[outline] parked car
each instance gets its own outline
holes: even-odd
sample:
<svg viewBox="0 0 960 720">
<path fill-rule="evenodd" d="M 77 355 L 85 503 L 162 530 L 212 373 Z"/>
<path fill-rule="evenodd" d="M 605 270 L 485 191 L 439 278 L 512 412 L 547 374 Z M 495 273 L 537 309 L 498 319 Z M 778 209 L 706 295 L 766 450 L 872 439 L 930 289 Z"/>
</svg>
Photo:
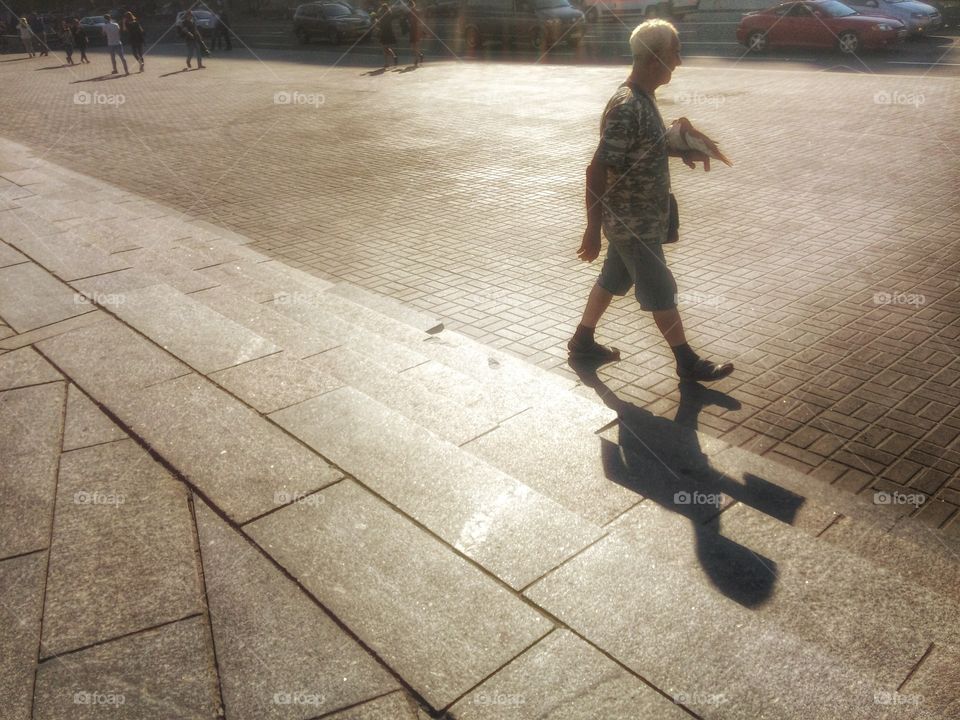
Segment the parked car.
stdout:
<svg viewBox="0 0 960 720">
<path fill-rule="evenodd" d="M 208 10 L 198 9 L 192 9 L 192 13 L 196 26 L 203 38 L 211 38 L 216 28 L 218 21 L 217 16 L 212 12 Z M 177 13 L 175 21 L 175 25 L 180 26 L 186 11 L 182 11 Z"/>
<path fill-rule="evenodd" d="M 809 0 L 800 2 L 787 2 L 768 9 L 747 14 L 741 19 L 736 32 L 737 40 L 752 52 L 762 52 L 772 47 L 835 48 L 847 54 L 865 50 L 887 48 L 903 41 L 907 33 L 904 23 L 892 18 L 862 14 L 837 0 Z"/>
<path fill-rule="evenodd" d="M 577 4 L 583 11 L 588 20 L 637 20 L 642 17 L 647 19 L 655 17 L 671 18 L 678 20 L 682 19 L 687 13 L 696 11 L 700 0 L 577 0 Z"/>
<path fill-rule="evenodd" d="M 468 49 L 479 49 L 488 40 L 497 40 L 518 46 L 528 43 L 536 50 L 544 50 L 560 42 L 565 42 L 573 48 L 579 44 L 585 32 L 584 14 L 570 5 L 568 0 L 465 0 L 460 12 L 460 32 Z"/>
<path fill-rule="evenodd" d="M 935 7 L 915 0 L 846 0 L 846 4 L 862 13 L 870 15 L 880 15 L 895 18 L 903 22 L 907 29 L 908 35 L 922 35 L 939 29 L 943 26 L 940 13 Z"/>
<path fill-rule="evenodd" d="M 91 16 L 80 18 L 80 28 L 82 32 L 86 37 L 88 44 L 93 45 L 106 43 L 106 37 L 103 29 L 107 22 L 102 14 L 98 16 Z"/>
<path fill-rule="evenodd" d="M 372 23 L 369 13 L 354 7 L 345 1 L 329 2 L 320 1 L 301 5 L 296 8 L 293 19 L 293 32 L 299 43 L 306 44 L 313 38 L 322 38 L 338 45 L 345 40 L 354 40 L 364 38 L 371 33 Z"/>
<path fill-rule="evenodd" d="M 949 27 L 956 27 L 960 26 L 960 0 L 928 0 L 928 4 L 936 8 L 940 14 L 944 28 Z"/>
</svg>

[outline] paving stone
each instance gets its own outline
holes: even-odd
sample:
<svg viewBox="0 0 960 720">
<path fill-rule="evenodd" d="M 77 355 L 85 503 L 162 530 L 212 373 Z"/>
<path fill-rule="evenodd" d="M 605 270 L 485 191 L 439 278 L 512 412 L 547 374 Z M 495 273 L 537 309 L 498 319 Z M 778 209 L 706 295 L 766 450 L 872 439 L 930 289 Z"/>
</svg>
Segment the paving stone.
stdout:
<svg viewBox="0 0 960 720">
<path fill-rule="evenodd" d="M 404 374 L 385 373 L 381 366 L 346 347 L 340 347 L 309 358 L 304 362 L 352 387 L 456 445 L 461 445 L 493 429 L 497 425 L 493 419 L 467 410 L 453 400 L 434 394 Z"/>
<path fill-rule="evenodd" d="M 46 553 L 36 553 L 29 555 L 0 561 L 0 617 L 4 618 L 0 624 L 0 646 L 4 647 L 0 659 L 0 702 L 5 720 L 31 720 L 33 682 L 37 659 L 37 650 L 41 622 L 46 561 Z"/>
<path fill-rule="evenodd" d="M 63 450 L 67 451 L 123 439 L 128 436 L 117 426 L 81 391 L 75 385 L 69 384 L 68 389 L 63 440 Z"/>
<path fill-rule="evenodd" d="M 57 502 L 46 597 L 41 657 L 46 657 L 202 612 L 199 572 L 194 549 L 192 521 L 185 488 L 131 440 L 67 452 L 61 457 Z"/>
<path fill-rule="evenodd" d="M 57 466 L 61 447 L 62 419 L 66 391 L 65 383 L 51 383 L 0 392 L 0 459 L 0 494 L 4 498 L 0 508 L 0 558 L 46 548 L 49 542 L 50 526 L 54 508 Z"/>
<path fill-rule="evenodd" d="M 313 276 L 307 275 L 276 261 L 262 262 L 248 262 L 227 263 L 203 270 L 203 274 L 245 295 L 244 287 L 251 283 L 258 293 L 269 292 L 269 298 L 258 295 L 252 297 L 255 301 L 278 300 L 287 303 L 303 300 L 329 288 L 331 284 Z"/>
<path fill-rule="evenodd" d="M 315 365 L 289 356 L 284 352 L 247 362 L 210 375 L 210 378 L 262 413 L 266 414 L 299 403 L 343 386 L 342 382 L 332 374 L 322 370 Z"/>
<path fill-rule="evenodd" d="M 501 422 L 529 408 L 530 404 L 519 399 L 508 391 L 494 392 L 475 379 L 436 361 L 432 360 L 403 371 L 401 375 L 415 382 L 436 395 L 447 397 L 463 406 L 467 412 L 475 413 L 482 417 Z"/>
<path fill-rule="evenodd" d="M 37 673 L 34 716 L 38 720 L 83 720 L 108 717 L 124 720 L 207 720 L 218 716 L 219 701 L 213 657 L 209 640 L 209 632 L 201 617 L 185 620 L 87 649 L 63 658 L 49 660 L 41 665 Z"/>
<path fill-rule="evenodd" d="M 413 702 L 402 693 L 392 693 L 385 696 L 329 716 L 329 720 L 379 720 L 387 718 L 391 720 L 426 720 L 429 716 L 424 713 L 420 713 Z"/>
<path fill-rule="evenodd" d="M 4 390 L 62 380 L 64 378 L 48 362 L 33 349 L 25 347 L 8 353 L 0 357 L 0 390 Z"/>
<path fill-rule="evenodd" d="M 360 286 L 349 283 L 336 283 L 328 292 L 345 298 L 353 302 L 367 307 L 377 312 L 404 323 L 424 332 L 431 333 L 438 332 L 443 329 L 443 322 L 427 314 L 402 304 L 391 298 L 366 291 Z"/>
<path fill-rule="evenodd" d="M 81 327 L 85 327 L 103 322 L 108 317 L 98 309 L 84 314 L 77 316 L 21 334 L 16 334 L 11 330 L 4 339 L 0 341 L 0 350 L 6 351 L 28 346 L 45 339 L 59 335 Z"/>
<path fill-rule="evenodd" d="M 955 648 L 934 646 L 930 653 L 900 691 L 881 696 L 880 700 L 911 709 L 920 706 L 934 713 L 940 713 L 935 717 L 944 718 L 960 717 L 960 652 Z"/>
<path fill-rule="evenodd" d="M 117 413 L 131 429 L 148 443 L 235 522 L 241 523 L 336 481 L 342 476 L 316 455 L 265 419 L 206 380 L 195 374 L 155 385 L 123 398 L 117 405 Z"/>
<path fill-rule="evenodd" d="M 133 391 L 190 373 L 189 368 L 134 331 L 113 319 L 107 319 L 100 323 L 70 331 L 36 343 L 37 348 L 48 357 L 88 394 L 98 402 L 112 409 L 119 400 L 130 395 Z"/>
<path fill-rule="evenodd" d="M 780 571 L 756 551 L 723 540 L 711 530 L 692 534 L 684 519 L 645 501 L 621 520 L 616 531 L 531 587 L 526 595 L 671 697 L 684 694 L 687 706 L 701 716 L 720 719 L 765 717 L 837 719 L 886 717 L 873 701 L 875 691 L 895 688 L 903 676 L 892 679 L 906 657 L 882 658 L 875 669 L 859 667 L 822 638 L 810 642 L 793 634 L 793 627 L 783 621 L 796 604 L 781 601 L 793 590 L 777 581 L 768 568 Z M 924 650 L 911 647 L 908 653 L 916 661 Z M 821 613 L 828 616 L 833 607 L 821 607 Z M 860 615 L 871 612 L 869 603 Z"/>
<path fill-rule="evenodd" d="M 129 291 L 164 284 L 184 293 L 192 293 L 215 286 L 214 282 L 200 273 L 181 267 L 159 257 L 148 262 L 143 261 L 148 269 L 133 268 L 75 281 L 70 284 L 91 298 L 105 297 L 109 299 L 113 296 L 123 298 Z M 123 304 L 121 300 L 111 303 L 115 305 Z"/>
<path fill-rule="evenodd" d="M 16 243 L 18 249 L 27 254 L 36 262 L 66 282 L 91 276 L 129 268 L 122 256 L 112 255 L 97 247 L 85 242 L 74 231 L 68 231 L 50 236 L 32 236 L 20 239 Z"/>
<path fill-rule="evenodd" d="M 337 465 L 515 588 L 523 587 L 600 536 L 599 529 L 535 491 L 418 426 L 352 388 L 347 387 L 273 414 L 274 420 Z"/>
<path fill-rule="evenodd" d="M 323 502 L 295 504 L 251 523 L 247 528 L 252 537 L 368 646 L 417 690 L 435 708 L 443 708 L 545 634 L 552 624 L 489 577 L 349 480 L 320 492 Z"/>
<path fill-rule="evenodd" d="M 19 333 L 55 323 L 64 319 L 90 312 L 93 308 L 89 305 L 76 302 L 75 293 L 67 286 L 58 281 L 32 262 L 0 268 L 0 314 L 9 325 Z"/>
<path fill-rule="evenodd" d="M 512 718 L 548 718 L 552 720 L 602 718 L 613 720 L 620 718 L 654 718 L 666 720 L 687 720 L 688 714 L 596 649 L 566 630 L 557 630 L 542 640 L 454 705 L 450 712 L 459 720 L 508 720 Z"/>
<path fill-rule="evenodd" d="M 310 718 L 384 694 L 399 687 L 397 681 L 294 584 L 267 560 L 252 544 L 215 515 L 204 503 L 197 501 L 196 510 L 205 581 L 227 717 L 237 720 L 265 720 L 269 718 Z"/>
<path fill-rule="evenodd" d="M 217 312 L 234 321 L 281 347 L 289 354 L 302 358 L 329 350 L 339 345 L 339 341 L 316 332 L 312 332 L 300 324 L 262 304 L 249 299 L 225 287 L 218 287 L 192 294 L 191 297 L 207 305 Z"/>
<path fill-rule="evenodd" d="M 28 262 L 28 258 L 24 257 L 21 253 L 7 243 L 0 241 L 0 268 L 22 263 Z"/>
<path fill-rule="evenodd" d="M 279 347 L 171 287 L 163 285 L 128 290 L 124 295 L 124 301 L 116 306 L 114 312 L 152 340 L 200 372 L 206 374 L 280 351 Z"/>
</svg>

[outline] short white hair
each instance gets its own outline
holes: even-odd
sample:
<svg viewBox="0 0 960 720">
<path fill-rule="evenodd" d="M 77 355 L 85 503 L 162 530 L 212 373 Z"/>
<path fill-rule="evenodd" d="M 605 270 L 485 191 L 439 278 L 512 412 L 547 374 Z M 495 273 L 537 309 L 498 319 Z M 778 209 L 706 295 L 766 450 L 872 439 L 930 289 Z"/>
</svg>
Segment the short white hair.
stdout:
<svg viewBox="0 0 960 720">
<path fill-rule="evenodd" d="M 643 65 L 654 57 L 663 59 L 675 40 L 679 42 L 679 36 L 675 27 L 668 21 L 658 18 L 645 21 L 636 27 L 631 34 L 629 41 L 635 64 Z"/>
</svg>

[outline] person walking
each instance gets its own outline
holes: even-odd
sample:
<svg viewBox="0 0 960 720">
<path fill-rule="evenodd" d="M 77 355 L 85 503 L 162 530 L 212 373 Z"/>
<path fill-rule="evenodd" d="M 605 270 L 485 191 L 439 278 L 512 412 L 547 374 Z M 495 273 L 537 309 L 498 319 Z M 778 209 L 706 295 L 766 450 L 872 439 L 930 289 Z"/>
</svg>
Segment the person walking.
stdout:
<svg viewBox="0 0 960 720">
<path fill-rule="evenodd" d="M 29 26 L 34 38 L 34 50 L 39 52 L 39 56 L 48 56 L 48 50 L 46 40 L 46 25 L 43 19 L 35 13 L 32 13 L 27 17 Z"/>
<path fill-rule="evenodd" d="M 384 71 L 390 64 L 390 58 L 395 67 L 398 63 L 398 57 L 394 47 L 397 43 L 397 39 L 393 27 L 393 14 L 391 9 L 385 0 L 377 11 L 376 21 L 379 31 L 379 37 L 384 56 Z"/>
<path fill-rule="evenodd" d="M 145 32 L 135 15 L 128 10 L 123 17 L 123 29 L 127 35 L 127 40 L 130 45 L 132 54 L 139 64 L 139 72 L 143 73 L 145 64 L 143 51 L 145 39 Z"/>
<path fill-rule="evenodd" d="M 118 74 L 117 63 L 116 62 L 118 55 L 122 63 L 125 75 L 129 75 L 129 72 L 122 44 L 120 27 L 117 23 L 112 21 L 111 16 L 108 14 L 104 16 L 106 23 L 103 27 L 103 31 L 106 38 L 107 46 L 110 52 L 112 67 L 112 74 Z"/>
<path fill-rule="evenodd" d="M 30 58 L 35 57 L 35 53 L 33 47 L 33 40 L 34 36 L 32 31 L 26 18 L 20 18 L 18 28 L 18 32 L 25 51 Z"/>
<path fill-rule="evenodd" d="M 415 0 L 410 0 L 408 17 L 410 46 L 414 67 L 418 67 L 423 61 L 424 57 L 420 49 L 420 44 L 422 40 L 424 27 L 423 22 L 419 15 Z"/>
<path fill-rule="evenodd" d="M 679 35 L 673 25 L 659 18 L 639 24 L 629 38 L 633 57 L 632 73 L 608 101 L 601 122 L 601 139 L 587 172 L 586 194 L 587 226 L 577 253 L 581 260 L 591 262 L 599 256 L 602 230 L 608 241 L 607 254 L 598 279 L 592 288 L 580 323 L 567 345 L 571 359 L 603 363 L 619 360 L 620 351 L 597 343 L 594 331 L 614 295 L 624 296 L 632 287 L 642 310 L 651 312 L 657 327 L 675 355 L 677 374 L 681 380 L 712 381 L 728 376 L 734 369 L 731 363 L 718 364 L 700 357 L 688 344 L 677 305 L 677 285 L 664 257 L 662 246 L 669 236 L 670 194 L 669 156 L 681 157 L 691 169 L 700 161 L 708 171 L 710 158 L 702 152 L 668 150 L 664 124 L 653 96 L 657 88 L 670 82 L 673 70 L 681 64 Z"/>
<path fill-rule="evenodd" d="M 90 62 L 86 55 L 86 51 L 88 44 L 88 39 L 86 34 L 81 26 L 78 18 L 75 17 L 71 19 L 71 30 L 73 38 L 74 46 L 80 53 L 80 57 L 79 62 L 89 64 Z"/>
<path fill-rule="evenodd" d="M 226 8 L 221 6 L 216 15 L 217 19 L 212 42 L 213 49 L 218 49 L 221 47 L 228 51 L 232 51 L 231 34 L 229 26 L 229 18 Z"/>
<path fill-rule="evenodd" d="M 68 65 L 74 65 L 73 57 L 74 47 L 74 42 L 72 30 L 67 20 L 62 20 L 60 27 L 60 35 L 62 44 Z"/>
<path fill-rule="evenodd" d="M 202 56 L 203 50 L 206 49 L 199 31 L 196 25 L 192 12 L 188 10 L 185 14 L 178 29 L 186 44 L 187 54 L 186 64 L 187 68 L 191 68 L 191 59 L 195 54 L 198 69 L 203 69 Z"/>
</svg>

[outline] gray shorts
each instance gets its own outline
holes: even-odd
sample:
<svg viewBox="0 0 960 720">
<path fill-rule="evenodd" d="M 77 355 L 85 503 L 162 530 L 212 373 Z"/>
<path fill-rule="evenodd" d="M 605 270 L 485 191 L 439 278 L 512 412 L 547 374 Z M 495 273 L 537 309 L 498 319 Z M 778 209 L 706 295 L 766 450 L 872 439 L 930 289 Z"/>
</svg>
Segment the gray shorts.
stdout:
<svg viewBox="0 0 960 720">
<path fill-rule="evenodd" d="M 677 286 L 674 278 L 666 263 L 661 243 L 646 244 L 635 240 L 623 241 L 608 241 L 607 254 L 597 282 L 602 288 L 615 295 L 624 296 L 633 285 L 637 300 L 644 311 L 670 310 L 676 307 Z"/>
</svg>

